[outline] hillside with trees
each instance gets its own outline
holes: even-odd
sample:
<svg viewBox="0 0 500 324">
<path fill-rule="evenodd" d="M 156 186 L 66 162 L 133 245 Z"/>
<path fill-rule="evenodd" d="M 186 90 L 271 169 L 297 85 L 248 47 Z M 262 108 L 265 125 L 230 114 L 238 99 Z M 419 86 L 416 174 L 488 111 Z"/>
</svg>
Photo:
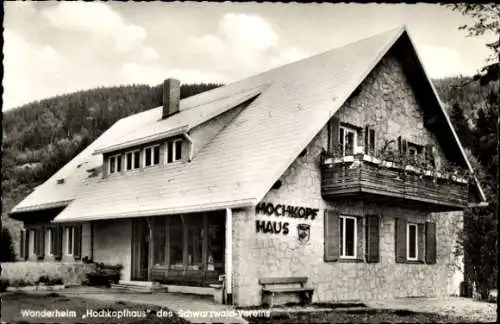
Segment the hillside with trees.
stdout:
<svg viewBox="0 0 500 324">
<path fill-rule="evenodd" d="M 7 217 L 7 213 L 37 186 L 41 184 L 68 162 L 114 123 L 121 118 L 160 106 L 162 102 L 162 86 L 131 85 L 115 87 L 104 87 L 66 94 L 35 102 L 3 112 L 2 129 L 2 225 L 10 230 L 16 244 L 21 223 Z M 221 86 L 220 84 L 186 84 L 181 86 L 181 99 Z"/>
</svg>

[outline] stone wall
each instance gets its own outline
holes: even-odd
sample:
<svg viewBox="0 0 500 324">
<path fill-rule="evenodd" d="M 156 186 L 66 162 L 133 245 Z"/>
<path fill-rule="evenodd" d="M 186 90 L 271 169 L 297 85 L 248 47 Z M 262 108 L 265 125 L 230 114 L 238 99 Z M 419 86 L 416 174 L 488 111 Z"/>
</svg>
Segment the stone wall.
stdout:
<svg viewBox="0 0 500 324">
<path fill-rule="evenodd" d="M 82 262 L 34 261 L 25 261 L 21 262 L 2 263 L 2 273 L 0 277 L 8 280 L 12 283 L 13 281 L 22 280 L 27 283 L 34 284 L 42 276 L 46 276 L 50 279 L 62 279 L 65 285 L 80 285 L 86 278 L 86 273 L 91 271 L 96 267 L 92 264 L 83 264 Z"/>
<path fill-rule="evenodd" d="M 233 216 L 234 299 L 238 305 L 258 305 L 261 301 L 259 278 L 278 276 L 307 276 L 311 287 L 315 288 L 314 301 L 355 300 L 418 296 L 445 296 L 451 294 L 457 261 L 453 257 L 457 232 L 461 226 L 462 213 L 427 213 L 420 211 L 344 200 L 326 201 L 321 198 L 321 174 L 319 160 L 321 150 L 327 146 L 327 131 L 325 127 L 308 146 L 305 155 L 297 158 L 281 177 L 282 186 L 269 192 L 262 201 L 267 202 L 320 209 L 317 218 L 311 220 L 255 214 L 255 210 L 234 211 Z M 439 157 L 444 158 L 433 135 L 419 126 L 423 116 L 416 113 L 418 106 L 397 61 L 389 57 L 384 59 L 369 76 L 359 95 L 351 99 L 337 114 L 341 121 L 362 126 L 376 116 L 381 116 L 378 125 L 374 125 L 378 133 L 388 138 L 396 138 L 400 135 L 411 135 L 435 144 Z M 324 212 L 325 208 L 335 208 L 346 214 L 363 216 L 369 213 L 381 215 L 380 234 L 380 263 L 324 262 Z M 395 264 L 395 217 L 402 217 L 415 222 L 435 221 L 437 226 L 437 263 L 433 265 L 421 264 Z M 255 220 L 270 220 L 289 224 L 289 234 L 272 234 L 256 233 Z M 306 243 L 299 243 L 297 229 L 299 222 L 311 225 L 310 240 Z M 361 256 L 364 244 L 360 244 Z"/>
<path fill-rule="evenodd" d="M 130 219 L 118 219 L 120 220 L 98 221 L 94 222 L 94 247 L 94 262 L 102 262 L 106 264 L 119 264 L 123 265 L 122 274 L 122 280 L 129 281 L 131 276 L 131 255 L 132 229 L 131 225 L 132 223 Z"/>
</svg>

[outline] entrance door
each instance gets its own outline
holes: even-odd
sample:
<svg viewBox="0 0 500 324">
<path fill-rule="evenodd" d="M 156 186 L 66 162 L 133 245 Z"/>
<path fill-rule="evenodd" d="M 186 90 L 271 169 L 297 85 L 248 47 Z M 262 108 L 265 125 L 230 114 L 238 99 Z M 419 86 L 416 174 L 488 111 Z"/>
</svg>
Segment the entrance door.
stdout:
<svg viewBox="0 0 500 324">
<path fill-rule="evenodd" d="M 131 279 L 133 280 L 146 281 L 148 277 L 149 243 L 149 228 L 146 219 L 134 219 L 132 226 L 132 268 Z"/>
</svg>

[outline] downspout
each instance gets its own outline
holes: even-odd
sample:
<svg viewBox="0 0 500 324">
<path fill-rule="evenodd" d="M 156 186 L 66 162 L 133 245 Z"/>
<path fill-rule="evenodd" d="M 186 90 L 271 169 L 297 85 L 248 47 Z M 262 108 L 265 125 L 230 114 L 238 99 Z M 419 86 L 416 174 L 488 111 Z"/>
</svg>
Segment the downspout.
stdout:
<svg viewBox="0 0 500 324">
<path fill-rule="evenodd" d="M 186 131 L 185 133 L 183 133 L 184 136 L 190 144 L 190 148 L 188 162 L 191 162 L 193 158 L 194 148 L 194 144 L 192 139 Z"/>
</svg>

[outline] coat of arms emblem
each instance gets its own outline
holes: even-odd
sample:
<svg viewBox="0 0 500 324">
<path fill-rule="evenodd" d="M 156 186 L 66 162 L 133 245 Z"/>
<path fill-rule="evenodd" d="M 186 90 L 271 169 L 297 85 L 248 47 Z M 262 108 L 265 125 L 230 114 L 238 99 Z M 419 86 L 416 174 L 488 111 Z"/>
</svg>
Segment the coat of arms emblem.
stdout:
<svg viewBox="0 0 500 324">
<path fill-rule="evenodd" d="M 310 238 L 310 225 L 308 224 L 298 224 L 297 227 L 298 232 L 298 236 L 299 242 L 303 243 L 303 244 L 308 242 Z"/>
</svg>

